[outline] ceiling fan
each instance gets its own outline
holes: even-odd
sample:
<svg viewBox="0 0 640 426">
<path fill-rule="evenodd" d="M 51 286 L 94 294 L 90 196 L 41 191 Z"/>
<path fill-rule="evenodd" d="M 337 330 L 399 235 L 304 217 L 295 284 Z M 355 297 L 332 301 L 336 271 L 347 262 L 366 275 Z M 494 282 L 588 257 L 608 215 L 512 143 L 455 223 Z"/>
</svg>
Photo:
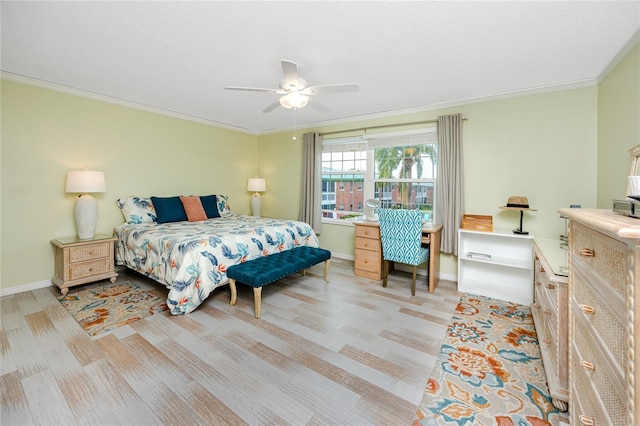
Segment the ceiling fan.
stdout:
<svg viewBox="0 0 640 426">
<path fill-rule="evenodd" d="M 352 83 L 310 86 L 299 74 L 299 64 L 288 60 L 282 60 L 283 76 L 278 89 L 246 87 L 230 86 L 226 86 L 225 89 L 230 90 L 269 92 L 282 95 L 279 100 L 266 107 L 262 112 L 267 113 L 272 111 L 279 106 L 289 109 L 299 109 L 304 107 L 308 104 L 313 108 L 326 113 L 328 109 L 314 100 L 311 100 L 311 97 L 318 94 L 350 92 L 358 91 L 359 87 L 357 83 Z"/>
</svg>

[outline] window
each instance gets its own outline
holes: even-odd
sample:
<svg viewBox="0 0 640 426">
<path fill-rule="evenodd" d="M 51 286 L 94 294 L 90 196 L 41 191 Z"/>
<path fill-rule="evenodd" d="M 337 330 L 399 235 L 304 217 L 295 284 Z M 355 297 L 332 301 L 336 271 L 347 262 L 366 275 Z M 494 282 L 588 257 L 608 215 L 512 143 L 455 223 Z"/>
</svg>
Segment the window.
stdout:
<svg viewBox="0 0 640 426">
<path fill-rule="evenodd" d="M 411 133 L 372 136 L 365 139 L 325 139 L 323 143 L 322 166 L 322 210 L 324 219 L 348 220 L 363 215 L 364 201 L 370 198 L 379 199 L 384 208 L 403 208 L 424 210 L 426 222 L 433 220 L 437 171 L 437 137 L 435 127 Z"/>
<path fill-rule="evenodd" d="M 323 143 L 322 166 L 322 210 L 324 218 L 343 219 L 352 218 L 361 215 L 362 211 L 361 207 L 364 202 L 363 192 L 354 192 L 353 188 L 364 183 L 367 152 L 363 150 L 364 144 L 357 144 L 338 142 L 334 141 L 333 143 Z M 353 206 L 358 206 L 355 210 Z"/>
</svg>

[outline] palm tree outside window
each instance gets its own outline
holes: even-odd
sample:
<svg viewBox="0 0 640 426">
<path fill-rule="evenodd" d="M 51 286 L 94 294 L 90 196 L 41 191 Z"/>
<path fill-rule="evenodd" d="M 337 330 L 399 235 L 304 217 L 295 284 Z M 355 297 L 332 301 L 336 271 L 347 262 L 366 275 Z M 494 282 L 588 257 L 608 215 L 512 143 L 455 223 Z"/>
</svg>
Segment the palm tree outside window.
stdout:
<svg viewBox="0 0 640 426">
<path fill-rule="evenodd" d="M 323 144 L 322 162 L 323 200 L 323 220 L 349 220 L 363 215 L 364 201 L 371 198 L 379 199 L 384 208 L 397 208 L 418 209 L 424 211 L 424 220 L 433 221 L 437 170 L 437 140 L 436 127 L 411 132 L 372 136 L 368 138 L 334 139 L 324 139 Z"/>
</svg>

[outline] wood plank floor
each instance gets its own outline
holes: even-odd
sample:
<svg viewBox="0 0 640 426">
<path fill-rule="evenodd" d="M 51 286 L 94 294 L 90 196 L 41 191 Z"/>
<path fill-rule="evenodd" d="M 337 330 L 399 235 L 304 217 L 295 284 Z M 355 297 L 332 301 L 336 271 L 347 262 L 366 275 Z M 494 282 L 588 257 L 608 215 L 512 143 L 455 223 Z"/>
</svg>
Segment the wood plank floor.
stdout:
<svg viewBox="0 0 640 426">
<path fill-rule="evenodd" d="M 315 266 L 304 277 L 298 274 L 262 288 L 262 319 L 253 318 L 253 289 L 239 284 L 237 305 L 229 306 L 229 286 L 216 289 L 205 303 L 186 316 L 172 316 L 167 312 L 152 316 L 91 339 L 56 299 L 60 293 L 52 287 L 1 298 L 0 360 L 1 425 L 41 424 L 46 425 L 180 424 L 377 425 L 410 425 L 459 297 L 454 282 L 441 281 L 434 294 L 429 294 L 423 276 L 414 297 L 410 296 L 411 276 L 401 271 L 390 277 L 387 289 L 378 282 L 353 276 L 353 262 L 331 259 L 330 284 L 324 283 L 322 265 Z M 167 291 L 164 287 L 136 274 L 125 272 L 118 278 Z"/>
</svg>

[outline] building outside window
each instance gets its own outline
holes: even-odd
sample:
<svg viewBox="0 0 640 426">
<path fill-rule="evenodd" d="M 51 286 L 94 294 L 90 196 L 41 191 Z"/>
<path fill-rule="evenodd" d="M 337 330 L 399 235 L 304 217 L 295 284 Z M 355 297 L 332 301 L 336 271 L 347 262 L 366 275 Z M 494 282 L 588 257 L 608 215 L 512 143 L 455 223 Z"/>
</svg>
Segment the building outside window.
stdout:
<svg viewBox="0 0 640 426">
<path fill-rule="evenodd" d="M 435 194 L 437 171 L 437 137 L 435 127 L 414 132 L 372 136 L 367 138 L 325 139 L 323 143 L 322 166 L 322 212 L 325 221 L 346 221 L 363 215 L 364 201 L 370 198 L 379 199 L 383 208 L 397 208 L 418 209 L 423 211 L 425 221 L 432 221 L 435 208 Z"/>
</svg>

